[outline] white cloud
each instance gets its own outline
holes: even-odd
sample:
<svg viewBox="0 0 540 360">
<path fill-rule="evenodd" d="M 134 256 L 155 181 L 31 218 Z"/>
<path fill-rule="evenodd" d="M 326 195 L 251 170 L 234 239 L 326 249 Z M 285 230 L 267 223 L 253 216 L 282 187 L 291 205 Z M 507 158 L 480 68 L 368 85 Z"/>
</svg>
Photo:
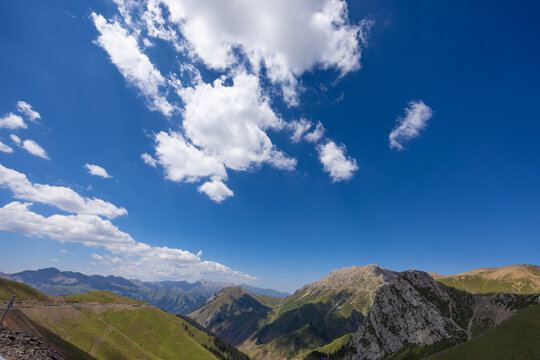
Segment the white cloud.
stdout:
<svg viewBox="0 0 540 360">
<path fill-rule="evenodd" d="M 216 202 L 221 202 L 227 198 L 234 195 L 233 191 L 228 188 L 222 181 L 218 180 L 211 180 L 213 181 L 208 181 L 198 187 L 199 192 L 202 192 L 209 196 L 210 199 Z"/>
<path fill-rule="evenodd" d="M 54 206 L 61 210 L 77 214 L 92 215 L 101 215 L 111 219 L 123 215 L 127 214 L 126 209 L 117 207 L 111 203 L 95 198 L 90 199 L 81 196 L 70 188 L 65 187 L 31 183 L 24 174 L 0 165 L 0 187 L 7 188 L 13 192 L 15 198 L 30 201 L 38 202 Z"/>
<path fill-rule="evenodd" d="M 50 159 L 45 150 L 38 144 L 35 141 L 31 140 L 26 140 L 22 142 L 22 146 L 25 150 L 31 154 L 42 158 L 48 160 Z"/>
<path fill-rule="evenodd" d="M 241 49 L 257 72 L 262 62 L 267 67 L 269 79 L 274 83 L 282 86 L 285 99 L 291 104 L 296 104 L 297 76 L 318 66 L 324 69 L 335 68 L 343 75 L 360 67 L 361 49 L 360 42 L 365 41 L 373 21 L 364 21 L 359 25 L 351 24 L 348 19 L 347 3 L 342 0 L 304 0 L 290 1 L 286 0 L 260 1 L 238 0 L 233 3 L 214 0 L 201 2 L 197 0 L 148 0 L 148 13 L 144 15 L 147 26 L 153 22 L 161 26 L 166 22 L 161 11 L 157 5 L 161 3 L 167 5 L 170 15 L 168 19 L 177 25 L 183 37 L 188 42 L 187 48 L 210 68 L 221 70 L 231 67 L 238 63 L 234 50 Z"/>
<path fill-rule="evenodd" d="M 37 111 L 33 110 L 31 105 L 30 104 L 23 101 L 18 101 L 17 104 L 17 108 L 19 112 L 23 114 L 30 120 L 34 122 L 35 122 L 42 117 L 40 115 Z"/>
<path fill-rule="evenodd" d="M 284 127 L 284 122 L 272 111 L 268 100 L 262 95 L 258 77 L 241 72 L 234 75 L 231 86 L 224 85 L 223 80 L 218 78 L 213 84 L 199 83 L 196 87 L 183 89 L 180 94 L 185 104 L 183 125 L 186 136 L 191 142 L 222 163 L 228 168 L 236 170 L 247 170 L 253 166 L 266 162 L 274 165 L 279 164 L 285 155 L 275 148 L 266 131 L 271 130 L 279 130 Z M 290 163 L 294 168 L 295 161 Z"/>
<path fill-rule="evenodd" d="M 252 280 L 256 278 L 212 261 L 204 261 L 200 259 L 200 252 L 196 255 L 190 252 L 173 248 L 152 246 L 144 243 L 137 242 L 128 234 L 121 231 L 108 220 L 104 220 L 95 215 L 54 215 L 45 217 L 29 210 L 31 203 L 12 202 L 0 208 L 0 230 L 15 232 L 29 236 L 46 237 L 63 242 L 78 242 L 87 246 L 100 247 L 111 253 L 115 256 L 92 254 L 93 258 L 99 260 L 104 264 L 109 262 L 112 270 L 116 273 L 130 277 L 147 278 L 180 278 L 193 280 L 203 278 L 224 278 L 237 281 L 242 280 Z"/>
<path fill-rule="evenodd" d="M 54 258 L 51 258 L 50 261 L 53 262 L 59 262 L 59 260 Z"/>
<path fill-rule="evenodd" d="M 326 144 L 318 146 L 319 158 L 323 165 L 323 169 L 328 173 L 334 182 L 351 179 L 358 167 L 355 159 L 345 155 L 347 149 L 343 146 L 338 146 L 332 141 L 328 141 Z"/>
<path fill-rule="evenodd" d="M 433 112 L 431 108 L 424 104 L 424 102 L 420 100 L 421 101 L 411 101 L 405 111 L 406 114 L 404 118 L 398 118 L 396 126 L 389 135 L 390 148 L 398 150 L 403 150 L 403 143 L 408 141 L 413 138 L 419 136 L 421 130 L 427 126 L 427 122 L 431 119 Z"/>
<path fill-rule="evenodd" d="M 17 135 L 11 134 L 10 137 L 14 143 L 17 143 L 15 144 L 19 145 L 23 142 L 21 140 Z"/>
<path fill-rule="evenodd" d="M 103 178 L 112 178 L 104 168 L 97 165 L 91 164 L 85 164 L 84 167 L 88 169 L 89 173 L 92 175 L 99 176 Z"/>
<path fill-rule="evenodd" d="M 325 129 L 322 123 L 318 122 L 314 130 L 307 134 L 305 136 L 306 141 L 313 143 L 316 143 L 320 141 L 324 135 Z"/>
<path fill-rule="evenodd" d="M 129 235 L 118 230 L 110 221 L 102 219 L 98 216 L 94 215 L 53 215 L 45 217 L 29 210 L 31 203 L 11 202 L 0 209 L 0 229 L 20 233 L 29 236 L 47 236 L 55 240 L 71 242 L 80 242 L 89 246 L 116 246 L 113 244 L 132 244 L 134 241 Z"/>
<path fill-rule="evenodd" d="M 91 254 L 92 258 L 94 258 L 96 260 L 102 260 L 105 259 L 101 256 L 97 254 L 93 253 Z"/>
<path fill-rule="evenodd" d="M 141 156 L 141 157 L 146 164 L 150 166 L 155 168 L 157 165 L 156 161 L 153 157 L 146 153 L 143 153 Z"/>
<path fill-rule="evenodd" d="M 3 152 L 8 153 L 12 153 L 13 151 L 13 149 L 9 146 L 0 141 L 0 151 Z"/>
<path fill-rule="evenodd" d="M 155 135 L 156 148 L 155 146 L 157 162 L 165 169 L 167 179 L 177 182 L 194 182 L 198 181 L 203 177 L 211 177 L 226 178 L 227 176 L 224 165 L 217 159 L 207 154 L 203 151 L 188 143 L 180 133 L 173 132 L 169 133 L 161 132 Z"/>
<path fill-rule="evenodd" d="M 308 130 L 312 127 L 312 123 L 308 120 L 303 118 L 299 120 L 292 121 L 288 124 L 288 128 L 290 129 L 292 133 L 291 137 L 291 141 L 295 143 L 300 142 Z"/>
<path fill-rule="evenodd" d="M 65 254 L 68 254 L 68 251 L 66 249 L 62 249 L 58 252 Z"/>
<path fill-rule="evenodd" d="M 18 115 L 11 113 L 9 113 L 0 118 L 0 128 L 14 129 L 21 128 L 25 129 L 27 126 L 22 117 Z"/>
<path fill-rule="evenodd" d="M 92 12 L 91 17 L 96 27 L 100 34 L 95 42 L 107 52 L 112 62 L 122 74 L 128 83 L 139 89 L 142 94 L 146 97 L 152 110 L 158 110 L 167 116 L 172 114 L 174 107 L 168 102 L 162 89 L 166 84 L 165 79 L 139 47 L 136 37 L 130 33 L 117 22 L 109 22 L 101 15 Z"/>
</svg>

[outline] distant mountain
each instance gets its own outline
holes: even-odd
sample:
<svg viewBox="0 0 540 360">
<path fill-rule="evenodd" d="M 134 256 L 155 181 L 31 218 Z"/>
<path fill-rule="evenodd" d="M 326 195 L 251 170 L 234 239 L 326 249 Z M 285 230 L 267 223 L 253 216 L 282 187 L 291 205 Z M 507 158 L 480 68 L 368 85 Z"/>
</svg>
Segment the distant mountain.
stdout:
<svg viewBox="0 0 540 360">
<path fill-rule="evenodd" d="M 189 315 L 190 317 L 209 330 L 218 335 L 226 341 L 234 345 L 239 345 L 248 339 L 258 328 L 259 321 L 265 318 L 271 308 L 265 305 L 255 296 L 241 287 L 229 287 L 219 291 L 210 298 L 204 306 Z"/>
<path fill-rule="evenodd" d="M 437 274 L 431 274 L 435 279 L 444 284 L 458 289 L 468 291 L 474 294 L 505 293 L 516 293 L 520 294 L 535 293 L 540 293 L 540 267 L 528 264 L 516 265 L 494 268 L 482 268 L 455 275 L 445 276 Z"/>
<path fill-rule="evenodd" d="M 86 275 L 79 272 L 61 271 L 55 268 L 47 268 L 36 270 L 28 270 L 13 274 L 6 274 L 0 273 L 0 277 L 6 278 L 27 284 L 51 296 L 58 296 L 87 293 L 93 291 L 107 290 L 117 294 L 146 302 L 172 313 L 187 314 L 199 308 L 216 292 L 226 287 L 235 286 L 229 282 L 214 282 L 203 280 L 192 283 L 184 281 L 173 281 L 145 282 L 138 280 L 132 280 L 114 276 Z M 252 290 L 258 294 L 284 294 L 270 289 L 263 289 L 252 287 Z"/>
<path fill-rule="evenodd" d="M 224 289 L 217 293 L 202 307 L 189 316 L 221 337 L 240 347 L 253 358 L 270 359 L 297 358 L 318 347 L 326 345 L 348 333 L 355 332 L 369 310 L 377 289 L 397 276 L 397 273 L 381 268 L 375 264 L 362 267 L 354 267 L 337 270 L 317 282 L 305 286 L 292 295 L 281 300 L 263 295 L 258 296 L 240 287 Z"/>
<path fill-rule="evenodd" d="M 282 299 L 287 297 L 291 295 L 290 293 L 285 292 L 281 292 L 276 290 L 264 288 L 260 288 L 244 284 L 238 285 L 251 293 L 251 294 L 256 295 L 264 295 L 277 298 L 281 298 Z"/>
<path fill-rule="evenodd" d="M 0 289 L 7 289 L 7 293 L 16 290 L 28 295 L 26 301 L 21 304 L 17 302 L 7 315 L 4 325 L 18 331 L 26 331 L 37 337 L 64 357 L 70 359 L 136 359 L 235 360 L 250 360 L 247 356 L 222 340 L 179 316 L 173 315 L 145 303 L 117 295 L 107 291 L 100 291 L 79 295 L 72 295 L 56 298 L 49 298 L 27 285 L 8 280 L 0 279 Z M 4 304 L 10 296 L 4 296 L 2 291 L 0 295 L 0 303 Z M 3 352 L 0 341 L 0 354 Z"/>
<path fill-rule="evenodd" d="M 306 359 L 346 359 L 350 360 L 379 359 L 420 359 L 473 338 L 491 328 L 499 325 L 513 316 L 517 311 L 540 302 L 540 295 L 535 294 L 525 295 L 512 294 L 476 295 L 446 286 L 436 281 L 426 273 L 419 271 L 407 271 L 402 273 L 393 281 L 381 287 L 377 292 L 368 316 L 348 344 L 332 354 L 310 354 Z"/>
</svg>

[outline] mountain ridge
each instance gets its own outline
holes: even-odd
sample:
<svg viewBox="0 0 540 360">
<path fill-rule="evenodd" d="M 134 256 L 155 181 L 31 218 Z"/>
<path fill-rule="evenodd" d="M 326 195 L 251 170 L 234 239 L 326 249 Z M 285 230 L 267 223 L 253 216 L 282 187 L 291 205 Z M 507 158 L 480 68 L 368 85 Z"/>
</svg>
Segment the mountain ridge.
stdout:
<svg viewBox="0 0 540 360">
<path fill-rule="evenodd" d="M 53 267 L 35 270 L 27 270 L 12 274 L 0 273 L 1 277 L 27 284 L 50 296 L 60 296 L 87 293 L 93 291 L 107 290 L 117 294 L 150 303 L 169 312 L 185 315 L 197 309 L 205 303 L 208 298 L 218 291 L 226 287 L 235 286 L 229 282 L 214 282 L 206 280 L 201 280 L 191 283 L 183 280 L 179 281 L 159 281 L 151 282 L 125 278 L 116 276 L 88 275 L 78 272 L 62 271 Z M 249 287 L 258 294 L 276 294 L 283 295 L 284 293 L 271 289 L 264 289 L 256 287 Z"/>
</svg>

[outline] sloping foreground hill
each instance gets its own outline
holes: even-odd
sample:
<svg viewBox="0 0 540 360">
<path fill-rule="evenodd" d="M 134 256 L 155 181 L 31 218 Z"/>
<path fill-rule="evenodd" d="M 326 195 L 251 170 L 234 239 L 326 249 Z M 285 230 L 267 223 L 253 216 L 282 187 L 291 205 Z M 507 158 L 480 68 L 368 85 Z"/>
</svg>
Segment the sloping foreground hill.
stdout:
<svg viewBox="0 0 540 360">
<path fill-rule="evenodd" d="M 375 298 L 369 315 L 352 339 L 346 351 L 341 351 L 339 355 L 350 360 L 377 359 L 385 358 L 392 359 L 419 359 L 468 340 L 484 332 L 488 329 L 499 325 L 510 318 L 519 310 L 531 305 L 540 303 L 540 295 L 535 294 L 525 295 L 512 294 L 482 295 L 475 295 L 446 286 L 436 281 L 427 274 L 419 271 L 407 271 L 400 274 L 396 280 L 380 288 Z M 331 359 L 341 358 L 335 354 Z"/>
<path fill-rule="evenodd" d="M 504 267 L 492 268 L 482 268 L 455 275 L 443 276 L 436 274 L 432 274 L 434 278 L 445 285 L 476 294 L 505 293 L 514 293 L 521 294 L 540 293 L 540 267 L 528 264 L 522 265 L 513 265 Z"/>
<path fill-rule="evenodd" d="M 427 357 L 426 360 L 506 360 L 510 359 L 529 360 L 535 360 L 540 358 L 540 305 L 534 305 L 519 311 L 515 316 L 506 322 L 469 341 L 438 353 Z"/>
<path fill-rule="evenodd" d="M 188 315 L 220 336 L 236 344 L 253 358 L 260 359 L 285 359 L 301 358 L 311 350 L 330 343 L 348 333 L 355 332 L 369 309 L 376 292 L 382 285 L 395 278 L 398 274 L 373 265 L 345 268 L 334 271 L 317 282 L 305 286 L 290 296 L 280 301 L 270 301 L 266 298 L 258 297 L 241 288 L 225 289 L 217 293 L 200 310 Z"/>
<path fill-rule="evenodd" d="M 248 359 L 245 355 L 232 347 L 225 344 L 214 336 L 192 325 L 188 321 L 142 302 L 122 297 L 106 291 L 54 299 L 54 303 L 44 302 L 35 303 L 41 296 L 39 292 L 32 302 L 27 302 L 13 308 L 6 318 L 5 325 L 16 330 L 25 330 L 42 338 L 59 352 L 72 359 L 182 359 L 206 360 L 219 359 Z M 23 288 L 28 286 L 20 284 Z"/>
<path fill-rule="evenodd" d="M 48 296 L 33 288 L 27 285 L 14 281 L 6 279 L 0 278 L 0 299 L 5 299 L 9 300 L 14 294 L 17 300 L 49 300 Z"/>
</svg>

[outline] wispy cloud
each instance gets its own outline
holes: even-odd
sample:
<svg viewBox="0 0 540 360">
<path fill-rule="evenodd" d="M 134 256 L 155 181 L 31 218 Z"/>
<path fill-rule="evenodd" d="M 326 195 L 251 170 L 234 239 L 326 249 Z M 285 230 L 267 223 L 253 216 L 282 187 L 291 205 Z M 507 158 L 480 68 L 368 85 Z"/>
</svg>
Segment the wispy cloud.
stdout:
<svg viewBox="0 0 540 360">
<path fill-rule="evenodd" d="M 431 119 L 433 112 L 431 108 L 424 104 L 424 102 L 420 100 L 421 101 L 411 101 L 405 111 L 405 117 L 399 117 L 395 127 L 389 135 L 389 143 L 391 149 L 402 150 L 404 149 L 403 144 L 413 138 L 419 136 L 421 130 L 422 130 L 427 126 L 427 122 Z"/>
<path fill-rule="evenodd" d="M 132 35 L 118 22 L 109 22 L 101 15 L 92 12 L 91 17 L 97 29 L 100 33 L 95 43 L 103 48 L 108 54 L 111 60 L 116 66 L 128 82 L 139 90 L 145 96 L 149 103 L 151 109 L 159 111 L 168 116 L 172 114 L 174 108 L 167 100 L 162 89 L 166 84 L 165 79 L 159 71 L 151 62 L 147 56 L 140 49 L 136 38 Z"/>
<path fill-rule="evenodd" d="M 22 101 L 18 101 L 17 103 L 17 107 L 18 111 L 27 117 L 30 121 L 35 122 L 41 118 L 40 114 L 36 111 L 32 109 L 32 107 L 29 103 Z"/>
<path fill-rule="evenodd" d="M 88 164 L 88 163 L 83 166 L 88 170 L 91 175 L 99 176 L 103 178 L 112 178 L 112 176 L 108 174 L 108 172 L 103 167 L 93 164 Z"/>
<path fill-rule="evenodd" d="M 25 175 L 0 165 L 0 186 L 11 189 L 16 197 L 21 199 L 40 202 L 54 206 L 62 210 L 74 213 L 70 215 L 56 214 L 44 216 L 31 210 L 32 203 L 13 201 L 0 208 L 0 230 L 15 232 L 34 237 L 47 237 L 58 241 L 80 243 L 92 247 L 99 247 L 111 254 L 91 255 L 104 266 L 108 266 L 113 272 L 127 276 L 149 278 L 149 273 L 155 278 L 167 278 L 200 279 L 201 277 L 242 281 L 255 279 L 254 277 L 232 269 L 216 262 L 201 260 L 202 251 L 195 254 L 188 251 L 162 246 L 154 246 L 136 241 L 127 233 L 120 230 L 110 221 L 99 216 L 113 217 L 127 213 L 125 209 L 117 207 L 100 199 L 90 199 L 82 197 L 70 188 L 29 183 Z"/>
<path fill-rule="evenodd" d="M 50 159 L 46 152 L 39 144 L 32 140 L 24 140 L 21 145 L 23 149 L 24 149 L 31 154 L 47 160 L 51 160 Z"/>
<path fill-rule="evenodd" d="M 0 151 L 3 152 L 8 153 L 12 153 L 13 151 L 13 149 L 9 146 L 0 141 Z"/>
<path fill-rule="evenodd" d="M 7 188 L 13 192 L 15 198 L 28 201 L 38 202 L 54 206 L 65 211 L 77 214 L 92 215 L 101 215 L 111 219 L 123 215 L 127 214 L 126 209 L 117 207 L 111 203 L 95 198 L 89 198 L 83 197 L 71 189 L 66 187 L 31 183 L 23 173 L 5 167 L 0 164 L 0 187 Z"/>
</svg>

